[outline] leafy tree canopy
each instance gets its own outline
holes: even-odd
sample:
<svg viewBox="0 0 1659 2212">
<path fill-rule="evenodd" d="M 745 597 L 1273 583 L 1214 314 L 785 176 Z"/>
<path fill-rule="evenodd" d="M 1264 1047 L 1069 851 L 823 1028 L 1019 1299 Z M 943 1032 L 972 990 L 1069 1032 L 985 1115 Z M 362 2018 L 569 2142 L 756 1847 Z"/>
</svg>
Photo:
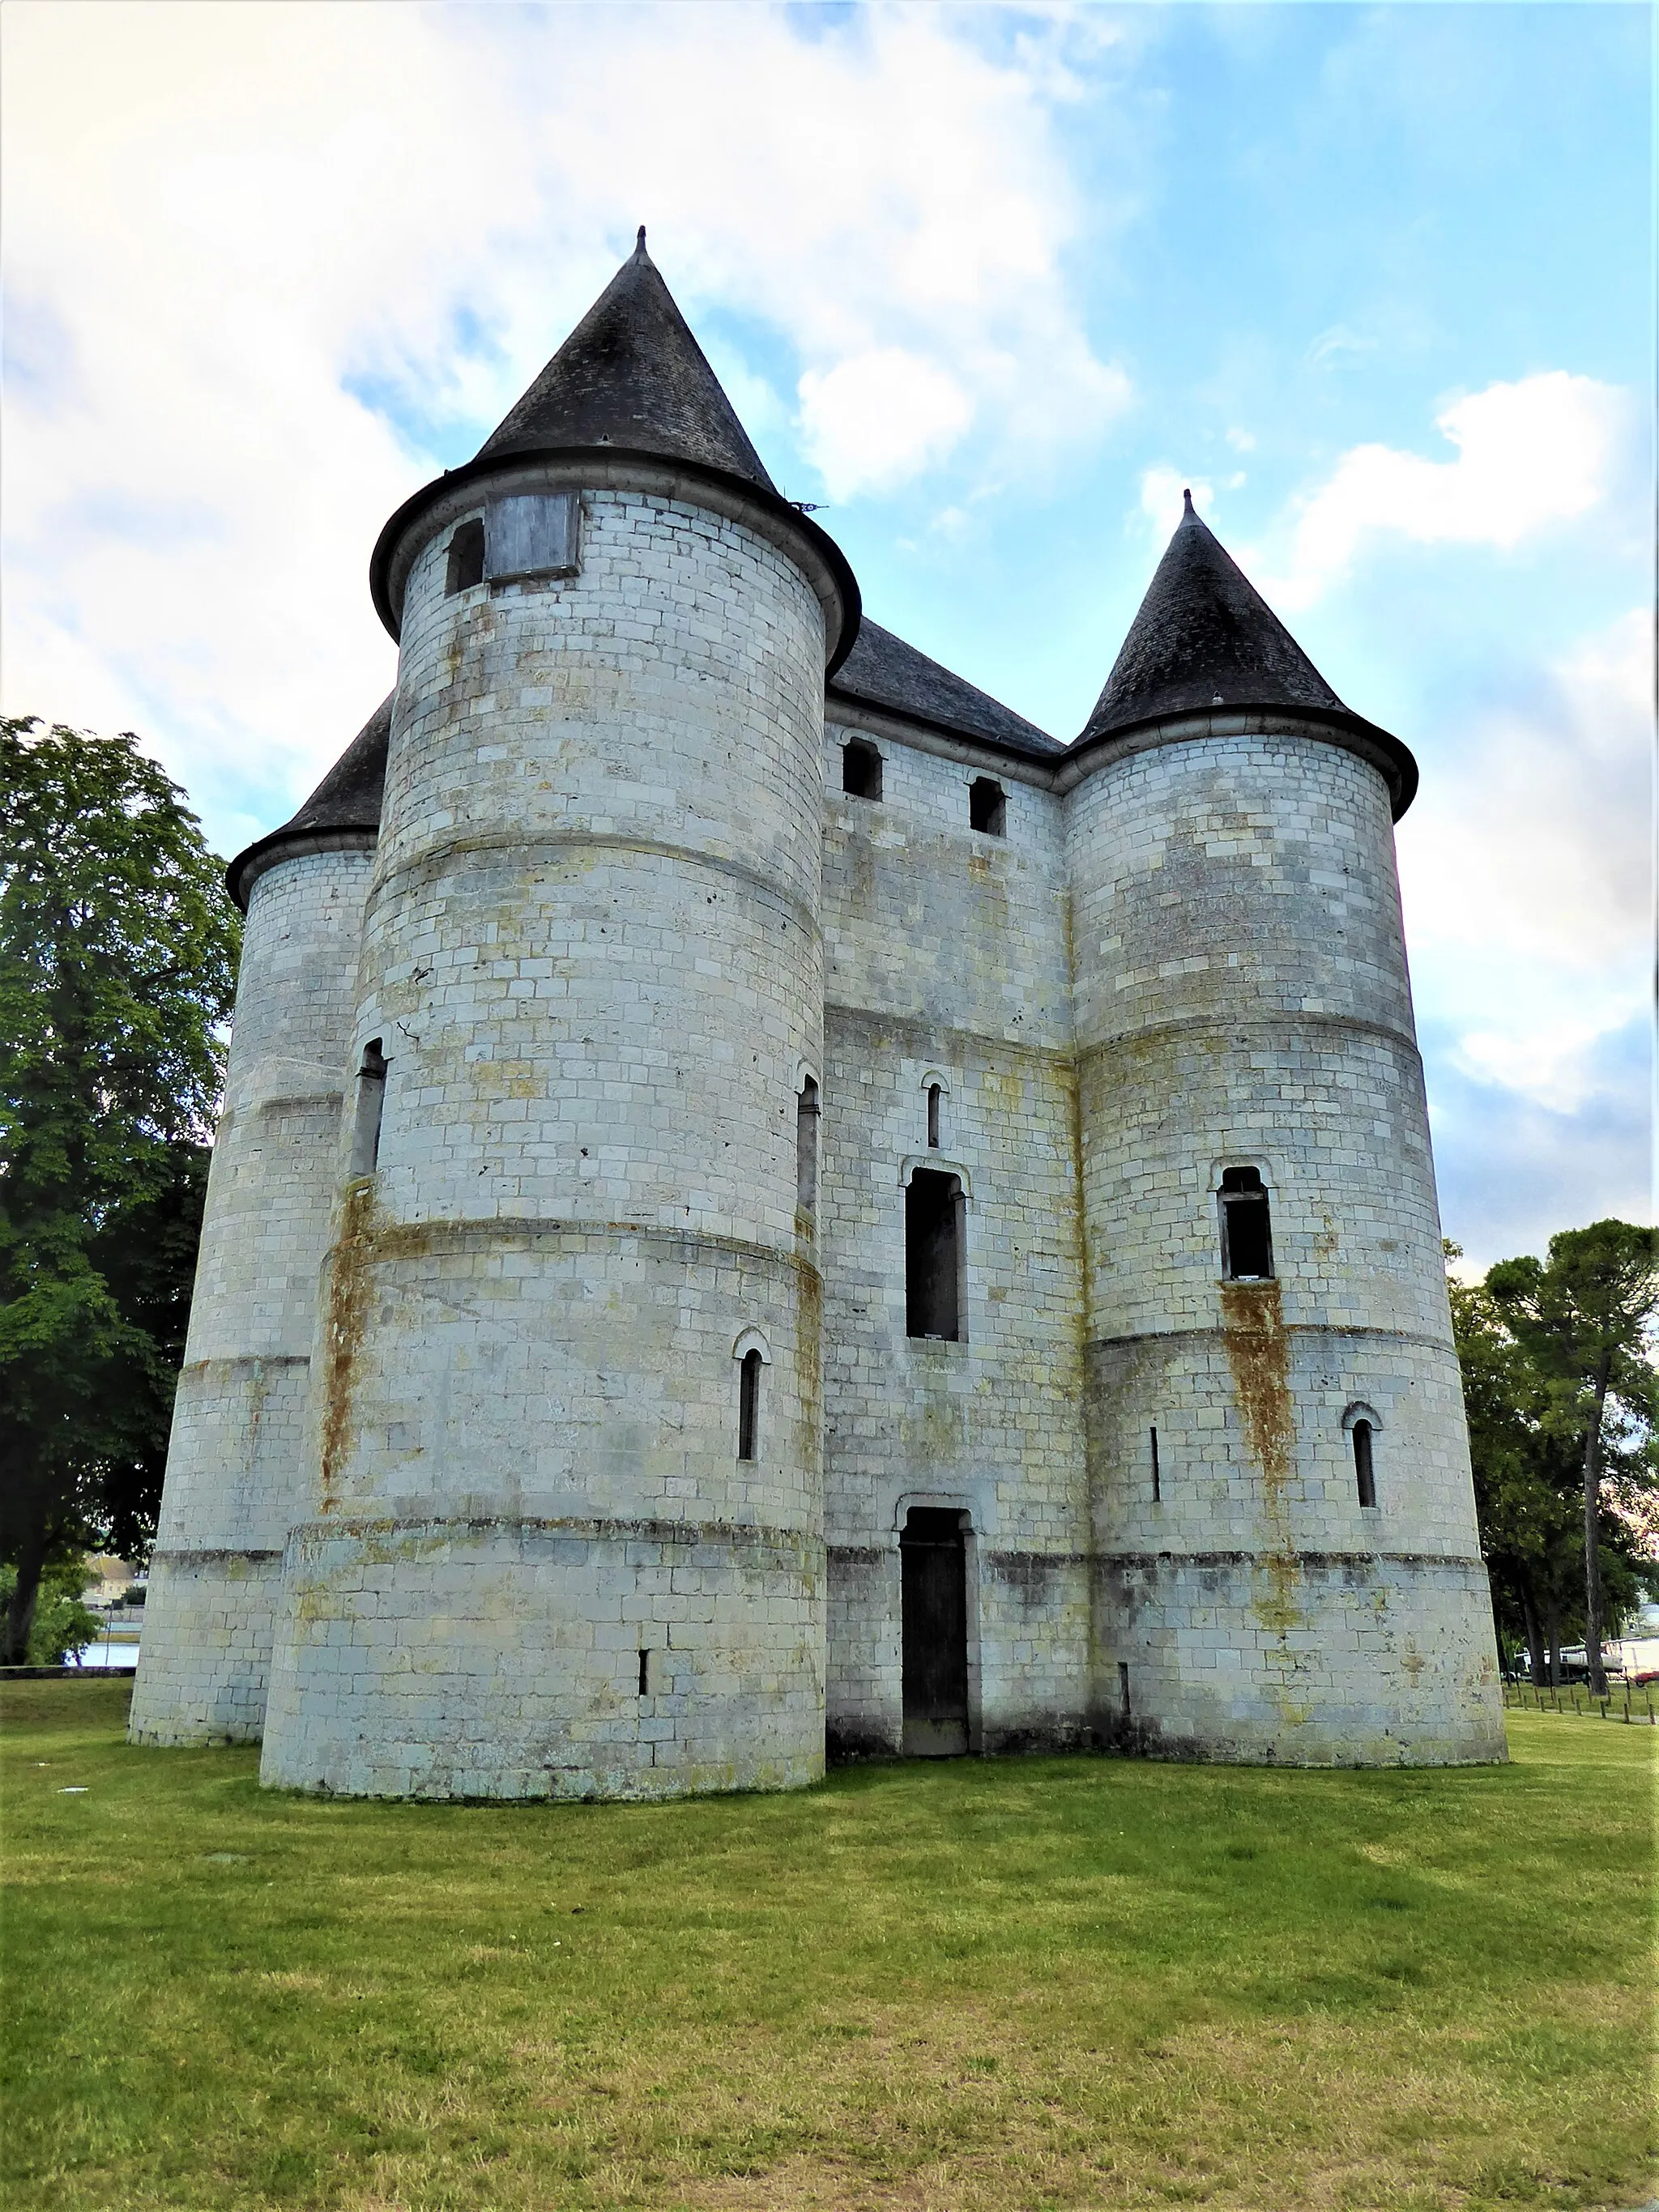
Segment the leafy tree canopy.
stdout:
<svg viewBox="0 0 1659 2212">
<path fill-rule="evenodd" d="M 174 1382 L 183 1340 L 211 1128 L 222 1079 L 222 1028 L 232 1002 L 240 922 L 184 795 L 127 733 L 108 740 L 27 718 L 0 721 L 0 1556 L 16 1569 L 0 1656 L 15 1662 L 25 1649 L 42 1569 L 89 1543 L 141 1556 L 152 1535 Z"/>
<path fill-rule="evenodd" d="M 103 1632 L 104 1624 L 83 1602 L 84 1556 L 77 1552 L 54 1561 L 43 1571 L 25 1652 L 26 1664 L 56 1668 Z M 0 1565 L 0 1604 L 9 1607 L 15 1589 L 15 1568 Z"/>
<path fill-rule="evenodd" d="M 1453 1321 L 1462 1369 L 1483 1547 L 1492 1571 L 1500 1627 L 1525 1636 L 1535 1678 L 1543 1680 L 1547 1644 L 1554 1669 L 1564 1636 L 1584 1635 L 1593 1680 L 1600 1676 L 1600 1638 L 1659 1573 L 1638 1532 L 1656 1486 L 1659 1379 L 1651 1359 L 1659 1286 L 1653 1231 L 1607 1220 L 1552 1237 L 1547 1260 L 1528 1255 L 1496 1264 L 1477 1285 L 1449 1280 Z"/>
</svg>

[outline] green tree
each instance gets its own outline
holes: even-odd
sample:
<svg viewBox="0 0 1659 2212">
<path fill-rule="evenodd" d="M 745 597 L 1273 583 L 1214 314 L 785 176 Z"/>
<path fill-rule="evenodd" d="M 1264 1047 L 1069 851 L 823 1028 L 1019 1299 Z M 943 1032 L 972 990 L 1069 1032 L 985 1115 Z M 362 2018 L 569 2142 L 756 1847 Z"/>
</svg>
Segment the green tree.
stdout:
<svg viewBox="0 0 1659 2212">
<path fill-rule="evenodd" d="M 53 1562 L 42 1572 L 25 1654 L 26 1663 L 33 1666 L 58 1667 L 71 1654 L 78 1651 L 102 1632 L 104 1625 L 83 1602 L 82 1595 L 85 1585 L 84 1555 L 77 1553 Z M 0 1604 L 9 1606 L 15 1588 L 16 1570 L 9 1565 L 0 1565 Z"/>
<path fill-rule="evenodd" d="M 1659 1308 L 1659 1255 L 1653 1231 L 1611 1218 L 1552 1237 L 1544 1262 L 1530 1255 L 1498 1263 L 1486 1275 L 1485 1287 L 1496 1313 L 1533 1372 L 1539 1397 L 1531 1416 L 1540 1439 L 1569 1449 L 1577 1462 L 1582 1512 L 1584 1638 L 1591 1685 L 1599 1696 L 1607 1687 L 1601 1646 L 1607 1632 L 1602 1486 L 1609 1480 L 1628 1492 L 1652 1485 L 1655 1466 L 1654 1428 L 1659 1415 L 1659 1380 L 1652 1363 L 1653 1331 Z"/>
<path fill-rule="evenodd" d="M 15 1571 L 0 1639 L 0 1660 L 15 1664 L 27 1650 L 43 1572 L 90 1545 L 143 1557 L 152 1534 L 190 1286 L 239 941 L 239 920 L 182 793 L 127 733 L 107 740 L 24 717 L 0 722 L 0 1555 Z"/>
<path fill-rule="evenodd" d="M 1468 1284 L 1451 1273 L 1447 1283 L 1462 1374 L 1481 1545 L 1490 1571 L 1499 1641 L 1505 1648 L 1524 1640 L 1534 1681 L 1559 1680 L 1563 1635 L 1576 1624 L 1574 1587 L 1582 1588 L 1579 1520 L 1563 1489 L 1563 1472 L 1571 1472 L 1559 1441 L 1540 1427 L 1548 1395 L 1524 1352 L 1510 1334 L 1484 1283 Z M 1460 1247 L 1447 1243 L 1448 1260 L 1462 1257 Z"/>
</svg>

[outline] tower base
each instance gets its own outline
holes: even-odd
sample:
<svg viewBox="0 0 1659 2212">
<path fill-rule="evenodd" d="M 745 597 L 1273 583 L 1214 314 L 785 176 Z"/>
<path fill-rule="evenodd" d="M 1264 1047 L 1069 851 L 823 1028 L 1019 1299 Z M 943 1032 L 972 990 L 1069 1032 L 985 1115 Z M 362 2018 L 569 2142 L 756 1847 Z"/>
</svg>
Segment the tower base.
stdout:
<svg viewBox="0 0 1659 2212">
<path fill-rule="evenodd" d="M 803 1787 L 823 1774 L 823 1547 L 789 1530 L 653 1522 L 504 1520 L 308 1522 L 294 1531 L 283 1567 L 283 1613 L 268 1707 L 261 1778 L 266 1784 L 349 1796 L 448 1799 L 660 1798 L 696 1792 Z"/>
</svg>

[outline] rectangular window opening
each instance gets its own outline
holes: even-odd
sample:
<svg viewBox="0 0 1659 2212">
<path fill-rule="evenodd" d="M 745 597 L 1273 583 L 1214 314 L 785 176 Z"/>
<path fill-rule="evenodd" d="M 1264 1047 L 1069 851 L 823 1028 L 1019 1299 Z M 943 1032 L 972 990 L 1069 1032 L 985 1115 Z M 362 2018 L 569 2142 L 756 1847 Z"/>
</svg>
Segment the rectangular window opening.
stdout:
<svg viewBox="0 0 1659 2212">
<path fill-rule="evenodd" d="M 929 1149 L 939 1149 L 941 1142 L 940 1131 L 942 1092 L 940 1085 L 934 1084 L 928 1086 L 927 1095 L 927 1143 Z"/>
<path fill-rule="evenodd" d="M 643 1698 L 650 1694 L 650 1675 L 649 1664 L 651 1655 L 647 1649 L 641 1649 L 638 1653 L 638 1695 Z"/>
<path fill-rule="evenodd" d="M 1373 1454 L 1373 1430 L 1370 1421 L 1360 1419 L 1353 1422 L 1352 1434 L 1358 1502 L 1362 1508 L 1371 1509 L 1376 1505 Z"/>
<path fill-rule="evenodd" d="M 1121 1711 L 1123 1720 L 1128 1722 L 1132 1714 L 1128 1664 L 1121 1661 L 1118 1664 L 1119 1690 Z"/>
<path fill-rule="evenodd" d="M 1006 795 L 1002 787 L 994 779 L 980 776 L 969 787 L 970 827 L 975 831 L 1000 837 L 1006 835 Z"/>
<path fill-rule="evenodd" d="M 907 1333 L 910 1337 L 961 1341 L 963 1335 L 963 1279 L 965 1272 L 964 1199 L 959 1177 L 935 1170 L 916 1170 L 906 1188 L 905 1227 Z"/>
<path fill-rule="evenodd" d="M 1161 1502 L 1161 1482 L 1158 1437 L 1156 1426 L 1152 1426 L 1149 1431 L 1151 1460 L 1152 1494 L 1153 1503 Z"/>
<path fill-rule="evenodd" d="M 447 597 L 482 584 L 484 574 L 485 538 L 483 522 L 475 520 L 459 524 L 451 538 L 447 551 L 445 589 Z"/>
<path fill-rule="evenodd" d="M 1247 1167 L 1224 1170 L 1218 1197 L 1224 1276 L 1236 1279 L 1266 1279 L 1273 1275 L 1269 1200 L 1257 1170 Z"/>
<path fill-rule="evenodd" d="M 818 1133 L 820 1112 L 818 1085 L 809 1076 L 803 1080 L 797 1103 L 796 1146 L 797 1158 L 797 1201 L 799 1209 L 810 1213 L 816 1208 L 818 1171 Z"/>
<path fill-rule="evenodd" d="M 760 1377 L 763 1363 L 760 1351 L 752 1348 L 744 1354 L 740 1364 L 738 1449 L 737 1456 L 739 1461 L 752 1462 L 757 1457 Z"/>
<path fill-rule="evenodd" d="M 848 741 L 842 748 L 842 789 L 845 793 L 867 800 L 879 801 L 883 795 L 883 757 L 875 746 L 855 739 Z"/>
<path fill-rule="evenodd" d="M 368 1176 L 375 1172 L 380 1146 L 387 1065 L 382 1053 L 380 1040 L 375 1039 L 366 1044 L 357 1079 L 349 1173 L 353 1178 Z"/>
</svg>

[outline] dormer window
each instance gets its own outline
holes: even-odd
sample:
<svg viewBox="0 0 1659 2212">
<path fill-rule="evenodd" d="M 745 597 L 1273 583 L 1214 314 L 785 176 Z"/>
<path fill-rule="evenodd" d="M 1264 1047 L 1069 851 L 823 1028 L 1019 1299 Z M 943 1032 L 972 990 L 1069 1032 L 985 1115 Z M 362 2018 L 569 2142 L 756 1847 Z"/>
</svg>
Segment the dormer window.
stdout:
<svg viewBox="0 0 1659 2212">
<path fill-rule="evenodd" d="M 1266 1279 L 1273 1275 L 1272 1248 L 1268 1197 L 1257 1169 L 1249 1166 L 1229 1168 L 1223 1172 L 1218 1196 L 1224 1277 L 1233 1279 Z"/>
</svg>

